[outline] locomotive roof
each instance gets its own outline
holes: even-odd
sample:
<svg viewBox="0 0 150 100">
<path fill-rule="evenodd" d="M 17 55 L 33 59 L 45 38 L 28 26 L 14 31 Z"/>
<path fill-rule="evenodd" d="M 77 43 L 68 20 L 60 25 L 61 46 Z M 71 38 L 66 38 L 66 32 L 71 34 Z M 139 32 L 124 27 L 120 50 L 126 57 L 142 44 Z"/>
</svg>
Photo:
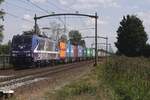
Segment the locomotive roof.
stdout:
<svg viewBox="0 0 150 100">
<path fill-rule="evenodd" d="M 32 35 L 27 34 L 23 34 L 19 35 L 20 34 L 13 36 L 15 37 L 21 37 L 25 36 L 29 37 L 36 36 L 44 38 L 50 39 L 52 39 L 47 37 L 47 36 L 40 35 L 36 35 L 30 34 Z"/>
</svg>

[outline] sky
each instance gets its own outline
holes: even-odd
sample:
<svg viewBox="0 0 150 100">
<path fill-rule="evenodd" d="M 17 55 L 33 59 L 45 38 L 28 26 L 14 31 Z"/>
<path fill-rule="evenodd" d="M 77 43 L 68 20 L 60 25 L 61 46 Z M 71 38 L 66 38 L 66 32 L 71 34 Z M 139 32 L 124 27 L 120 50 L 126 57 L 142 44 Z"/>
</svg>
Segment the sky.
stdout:
<svg viewBox="0 0 150 100">
<path fill-rule="evenodd" d="M 94 15 L 96 11 L 99 17 L 98 22 L 98 35 L 101 36 L 108 37 L 109 41 L 109 44 L 110 42 L 115 52 L 116 50 L 114 43 L 114 42 L 118 41 L 116 39 L 117 34 L 116 32 L 119 26 L 119 22 L 122 20 L 123 16 L 125 16 L 128 14 L 133 14 L 140 18 L 142 21 L 149 38 L 148 43 L 150 43 L 150 5 L 150 0 L 5 0 L 5 1 L 0 7 L 0 9 L 4 9 L 6 13 L 5 17 L 5 21 L 1 23 L 3 23 L 5 28 L 4 33 L 4 41 L 2 42 L 7 43 L 9 39 L 10 40 L 12 39 L 13 35 L 20 34 L 23 32 L 21 31 L 29 30 L 33 27 L 34 23 L 34 22 L 33 18 L 36 13 L 38 17 L 39 16 L 55 13 L 74 13 L 78 11 L 78 13 L 89 14 Z M 81 32 L 83 37 L 86 36 L 93 36 L 95 31 L 91 28 L 94 28 L 94 20 L 90 18 L 70 16 L 64 16 L 62 17 L 54 17 L 43 19 L 39 21 L 38 21 L 40 28 L 45 27 L 53 23 L 53 22 L 60 23 L 63 28 L 64 24 L 65 22 L 66 24 L 67 30 L 77 29 Z M 86 39 L 86 42 L 89 47 L 94 41 L 93 39 Z M 106 41 L 102 39 L 97 39 L 99 43 L 103 43 Z"/>
</svg>

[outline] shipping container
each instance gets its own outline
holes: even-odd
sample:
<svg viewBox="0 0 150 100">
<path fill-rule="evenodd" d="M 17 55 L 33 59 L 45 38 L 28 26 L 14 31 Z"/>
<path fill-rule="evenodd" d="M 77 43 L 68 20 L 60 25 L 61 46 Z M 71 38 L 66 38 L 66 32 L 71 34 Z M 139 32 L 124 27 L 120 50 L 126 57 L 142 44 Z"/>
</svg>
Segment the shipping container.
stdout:
<svg viewBox="0 0 150 100">
<path fill-rule="evenodd" d="M 73 53 L 74 55 L 73 50 L 73 45 L 70 44 L 70 41 L 68 41 L 67 48 L 67 58 L 72 58 L 74 56 Z"/>
<path fill-rule="evenodd" d="M 90 53 L 89 56 L 90 57 L 92 57 L 92 54 L 93 52 L 91 48 L 89 48 Z"/>
<path fill-rule="evenodd" d="M 86 58 L 87 56 L 87 49 L 85 47 L 83 50 L 83 57 Z"/>
<path fill-rule="evenodd" d="M 79 45 L 78 46 L 78 57 L 82 57 L 83 55 L 83 47 Z"/>
<path fill-rule="evenodd" d="M 66 43 L 62 42 L 60 42 L 59 45 L 59 51 L 60 59 L 65 59 L 66 57 Z"/>
<path fill-rule="evenodd" d="M 70 41 L 68 41 L 67 46 L 67 53 L 66 51 L 67 55 L 67 58 L 70 58 L 71 56 L 71 48 Z"/>
<path fill-rule="evenodd" d="M 87 48 L 86 51 L 86 57 L 88 57 L 89 58 L 91 54 L 90 48 Z"/>
<path fill-rule="evenodd" d="M 78 55 L 78 46 L 74 45 L 73 47 L 73 51 L 75 60 L 77 59 Z"/>
</svg>

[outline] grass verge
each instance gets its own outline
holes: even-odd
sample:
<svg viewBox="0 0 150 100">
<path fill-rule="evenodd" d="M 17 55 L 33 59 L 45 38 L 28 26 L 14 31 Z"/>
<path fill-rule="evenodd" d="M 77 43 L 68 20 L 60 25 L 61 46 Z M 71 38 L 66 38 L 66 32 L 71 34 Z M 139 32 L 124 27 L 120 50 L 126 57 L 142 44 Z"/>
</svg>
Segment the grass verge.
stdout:
<svg viewBox="0 0 150 100">
<path fill-rule="evenodd" d="M 150 59 L 141 57 L 139 58 L 130 58 L 122 56 L 121 57 L 115 56 L 114 57 L 110 57 L 107 63 L 103 64 L 100 65 L 96 67 L 88 74 L 83 77 L 78 81 L 74 82 L 69 85 L 67 85 L 61 89 L 54 92 L 53 93 L 49 92 L 46 95 L 45 99 L 48 100 L 149 100 L 150 98 Z"/>
<path fill-rule="evenodd" d="M 104 83 L 108 85 L 112 91 L 114 91 L 113 97 L 115 97 L 114 100 L 149 100 L 150 98 L 150 60 L 146 58 L 137 58 L 119 57 L 112 57 L 114 58 L 110 58 L 110 61 L 109 59 L 108 64 L 103 67 L 102 68 L 102 74 L 99 74 L 99 78 L 101 75 Z"/>
<path fill-rule="evenodd" d="M 96 68 L 96 67 L 92 69 L 94 70 L 91 70 L 91 72 L 85 75 L 80 79 L 77 81 L 70 83 L 72 84 L 67 85 L 60 89 L 53 92 L 47 92 L 45 98 L 45 100 L 111 100 L 112 95 L 111 90 L 109 90 L 105 84 L 102 84 L 101 80 L 99 80 L 100 78 L 98 77 L 99 73 L 98 67 Z"/>
</svg>

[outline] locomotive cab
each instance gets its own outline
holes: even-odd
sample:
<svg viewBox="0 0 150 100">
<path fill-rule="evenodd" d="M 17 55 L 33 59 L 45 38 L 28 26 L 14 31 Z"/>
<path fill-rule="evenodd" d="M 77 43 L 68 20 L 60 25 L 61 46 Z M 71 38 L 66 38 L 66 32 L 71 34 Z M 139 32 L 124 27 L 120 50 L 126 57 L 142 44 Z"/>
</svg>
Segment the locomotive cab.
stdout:
<svg viewBox="0 0 150 100">
<path fill-rule="evenodd" d="M 24 66 L 28 65 L 28 66 L 32 65 L 32 48 L 31 50 L 32 46 L 32 35 L 16 35 L 18 36 L 14 36 L 12 40 L 11 51 L 11 63 L 16 66 Z"/>
</svg>

